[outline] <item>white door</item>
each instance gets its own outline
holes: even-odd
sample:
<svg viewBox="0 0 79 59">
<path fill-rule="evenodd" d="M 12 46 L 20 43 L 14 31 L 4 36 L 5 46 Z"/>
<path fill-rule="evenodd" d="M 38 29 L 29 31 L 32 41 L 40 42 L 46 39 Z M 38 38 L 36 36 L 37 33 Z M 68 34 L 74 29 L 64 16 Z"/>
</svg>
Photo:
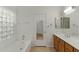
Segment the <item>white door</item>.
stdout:
<svg viewBox="0 0 79 59">
<path fill-rule="evenodd" d="M 37 39 L 37 36 L 36 39 L 34 41 L 34 46 L 46 46 L 47 42 L 46 44 L 46 14 L 42 13 L 39 13 L 33 16 L 34 18 L 35 21 L 36 19 L 36 37 L 37 35 L 37 23 L 40 21 L 42 21 L 43 25 L 42 24 L 43 28 L 42 27 L 43 32 L 42 30 L 43 35 L 43 39 L 41 40 Z M 40 29 L 40 28 L 39 27 L 39 29 Z"/>
</svg>

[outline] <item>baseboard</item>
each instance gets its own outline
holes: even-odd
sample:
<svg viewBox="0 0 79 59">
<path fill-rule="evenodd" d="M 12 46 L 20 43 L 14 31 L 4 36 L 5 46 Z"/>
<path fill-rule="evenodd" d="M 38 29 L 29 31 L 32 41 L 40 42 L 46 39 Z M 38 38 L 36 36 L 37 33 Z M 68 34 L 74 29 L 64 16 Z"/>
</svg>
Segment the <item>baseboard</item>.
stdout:
<svg viewBox="0 0 79 59">
<path fill-rule="evenodd" d="M 48 47 L 46 46 L 33 46 L 36 47 Z"/>
</svg>

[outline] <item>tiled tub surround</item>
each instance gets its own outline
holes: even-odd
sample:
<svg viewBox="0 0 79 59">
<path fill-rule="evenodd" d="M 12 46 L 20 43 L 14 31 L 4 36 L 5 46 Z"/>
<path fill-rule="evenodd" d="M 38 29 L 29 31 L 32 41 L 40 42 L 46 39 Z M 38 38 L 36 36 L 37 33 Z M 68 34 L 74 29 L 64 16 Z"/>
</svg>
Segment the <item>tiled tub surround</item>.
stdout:
<svg viewBox="0 0 79 59">
<path fill-rule="evenodd" d="M 22 52 L 29 51 L 31 47 L 31 43 L 32 39 L 31 41 L 29 37 L 27 41 L 26 37 L 23 41 L 23 39 L 19 40 L 21 39 L 16 39 L 16 33 L 15 35 L 16 29 L 16 12 L 15 14 L 12 10 L 8 10 L 10 9 L 4 7 L 0 7 L 0 52 Z"/>
</svg>

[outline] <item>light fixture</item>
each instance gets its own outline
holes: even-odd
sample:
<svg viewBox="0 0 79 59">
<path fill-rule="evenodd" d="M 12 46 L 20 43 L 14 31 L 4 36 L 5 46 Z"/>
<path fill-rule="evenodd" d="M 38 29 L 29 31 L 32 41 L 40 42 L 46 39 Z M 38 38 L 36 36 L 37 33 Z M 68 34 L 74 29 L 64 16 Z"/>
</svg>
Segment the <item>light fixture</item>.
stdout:
<svg viewBox="0 0 79 59">
<path fill-rule="evenodd" d="M 68 8 L 64 10 L 64 13 L 67 15 L 75 11 L 75 8 L 71 6 L 69 7 Z"/>
</svg>

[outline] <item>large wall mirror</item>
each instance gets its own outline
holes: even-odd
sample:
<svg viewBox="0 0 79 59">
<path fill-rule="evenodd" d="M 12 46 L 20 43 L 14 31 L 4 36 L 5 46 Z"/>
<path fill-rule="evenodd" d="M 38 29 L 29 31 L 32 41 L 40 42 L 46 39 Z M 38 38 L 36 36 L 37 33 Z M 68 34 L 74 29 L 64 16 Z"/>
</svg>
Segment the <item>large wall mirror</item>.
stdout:
<svg viewBox="0 0 79 59">
<path fill-rule="evenodd" d="M 55 19 L 55 28 L 58 29 L 69 29 L 70 27 L 70 17 L 58 17 L 56 18 Z"/>
</svg>

